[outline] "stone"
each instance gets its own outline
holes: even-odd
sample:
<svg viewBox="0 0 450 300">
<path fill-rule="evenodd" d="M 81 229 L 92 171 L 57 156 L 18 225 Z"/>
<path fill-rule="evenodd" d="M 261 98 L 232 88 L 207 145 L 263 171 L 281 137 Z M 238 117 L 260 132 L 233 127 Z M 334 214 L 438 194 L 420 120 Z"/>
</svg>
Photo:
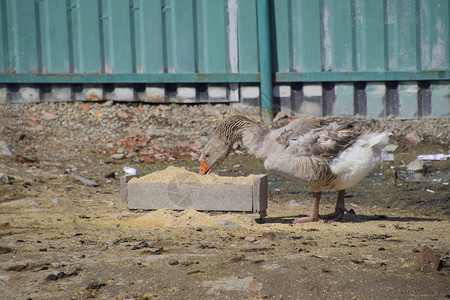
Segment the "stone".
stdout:
<svg viewBox="0 0 450 300">
<path fill-rule="evenodd" d="M 11 156 L 12 156 L 12 152 L 8 144 L 4 141 L 0 141 L 0 155 Z"/>
<path fill-rule="evenodd" d="M 125 158 L 125 154 L 123 153 L 118 153 L 111 155 L 112 160 L 113 159 L 120 160 L 124 158 Z"/>
<path fill-rule="evenodd" d="M 407 134 L 406 133 L 405 139 L 411 143 L 411 144 L 416 145 L 420 142 L 420 138 L 417 132 L 418 131 L 413 131 Z"/>
<path fill-rule="evenodd" d="M 8 175 L 4 173 L 0 173 L 0 184 L 9 184 L 10 182 Z"/>
<path fill-rule="evenodd" d="M 84 102 L 81 106 L 81 109 L 86 112 L 89 111 L 90 107 L 89 104 L 85 103 Z"/>
<path fill-rule="evenodd" d="M 425 168 L 426 167 L 424 162 L 416 159 L 416 160 L 413 161 L 406 166 L 406 169 L 409 171 L 419 172 L 424 170 Z"/>
<path fill-rule="evenodd" d="M 170 111 L 172 109 L 171 106 L 167 105 L 158 105 L 157 108 L 158 110 L 166 112 L 166 111 Z"/>
<path fill-rule="evenodd" d="M 438 271 L 441 263 L 440 262 L 440 256 L 435 254 L 433 250 L 426 246 L 423 246 L 417 258 L 417 266 L 419 271 L 427 273 Z"/>
<path fill-rule="evenodd" d="M 239 225 L 231 221 L 225 220 L 218 220 L 214 221 L 215 224 L 219 224 L 223 226 L 225 228 L 235 228 L 239 227 Z"/>
<path fill-rule="evenodd" d="M 398 145 L 392 144 L 388 144 L 383 150 L 386 152 L 394 152 L 398 147 Z"/>
<path fill-rule="evenodd" d="M 301 203 L 295 200 L 291 200 L 287 203 L 291 206 L 300 206 L 301 204 Z"/>
<path fill-rule="evenodd" d="M 77 174 L 73 173 L 71 173 L 71 176 L 75 179 L 79 181 L 80 181 L 86 185 L 93 187 L 96 187 L 100 185 L 95 181 L 87 179 Z"/>
<path fill-rule="evenodd" d="M 12 248 L 8 247 L 1 247 L 0 245 L 0 255 L 2 254 L 6 254 L 12 252 L 13 250 Z"/>
<path fill-rule="evenodd" d="M 281 265 L 276 263 L 272 263 L 274 264 L 268 264 L 263 267 L 267 269 L 273 269 L 271 270 L 277 269 L 286 268 Z"/>
<path fill-rule="evenodd" d="M 286 235 L 283 232 L 279 231 L 271 231 L 267 232 L 263 232 L 262 234 L 262 237 L 267 239 L 270 240 L 276 240 L 276 239 L 284 237 Z"/>
<path fill-rule="evenodd" d="M 258 291 L 262 289 L 263 287 L 262 283 L 258 282 L 253 282 L 255 283 L 250 284 L 248 288 L 248 290 L 253 291 Z"/>
<path fill-rule="evenodd" d="M 42 117 L 42 119 L 50 121 L 48 120 L 54 120 L 58 118 L 58 116 L 54 114 L 46 112 Z"/>
<path fill-rule="evenodd" d="M 130 118 L 130 115 L 128 113 L 121 111 L 123 112 L 119 112 L 117 115 L 118 118 L 121 119 L 125 119 Z"/>
<path fill-rule="evenodd" d="M 211 280 L 205 281 L 204 280 L 203 285 L 210 288 L 209 293 L 213 294 L 217 293 L 218 290 L 233 291 L 240 291 L 245 290 L 249 288 L 250 284 L 253 280 L 253 277 L 249 276 L 247 277 L 232 277 L 224 278 L 216 280 Z"/>
</svg>

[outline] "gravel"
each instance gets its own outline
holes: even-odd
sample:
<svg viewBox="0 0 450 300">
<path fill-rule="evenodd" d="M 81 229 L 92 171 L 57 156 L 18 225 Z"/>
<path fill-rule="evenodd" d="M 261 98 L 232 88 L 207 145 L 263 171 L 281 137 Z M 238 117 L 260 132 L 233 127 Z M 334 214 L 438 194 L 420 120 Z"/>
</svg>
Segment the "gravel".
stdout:
<svg viewBox="0 0 450 300">
<path fill-rule="evenodd" d="M 66 153 L 55 153 L 49 150 L 54 145 L 62 145 L 75 152 L 83 150 L 113 155 L 113 159 L 136 156 L 135 162 L 149 158 L 168 161 L 181 156 L 189 155 L 194 159 L 198 158 L 198 153 L 212 135 L 218 123 L 228 116 L 238 112 L 260 121 L 259 116 L 249 112 L 238 111 L 236 106 L 224 104 L 180 105 L 176 104 L 158 105 L 135 103 L 106 103 L 66 102 L 59 103 L 45 102 L 36 104 L 10 104 L 0 105 L 0 142 L 6 142 L 11 149 L 32 160 L 36 155 L 49 161 L 54 156 L 61 160 Z M 394 144 L 410 147 L 414 145 L 405 138 L 408 134 L 418 136 L 420 142 L 447 145 L 449 140 L 449 119 L 410 119 L 406 120 L 389 118 L 385 119 L 367 119 L 356 117 L 342 117 L 338 119 L 359 121 L 363 126 L 375 130 L 386 130 L 392 132 Z M 144 148 L 149 141 L 153 143 L 151 147 L 155 152 L 136 151 L 132 146 L 138 142 L 139 147 Z M 282 118 L 270 127 L 279 127 L 286 123 L 287 118 Z M 174 148 L 183 149 L 171 152 Z M 9 149 L 2 145 L 2 149 Z"/>
</svg>

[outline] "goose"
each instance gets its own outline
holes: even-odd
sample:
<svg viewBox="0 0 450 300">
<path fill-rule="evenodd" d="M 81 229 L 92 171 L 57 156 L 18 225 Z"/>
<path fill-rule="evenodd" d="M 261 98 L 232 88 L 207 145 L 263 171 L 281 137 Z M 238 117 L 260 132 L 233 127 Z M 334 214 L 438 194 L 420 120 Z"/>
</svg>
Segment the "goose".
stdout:
<svg viewBox="0 0 450 300">
<path fill-rule="evenodd" d="M 263 163 L 264 167 L 269 173 L 295 183 L 312 187 L 313 203 L 309 216 L 295 218 L 292 223 L 306 223 L 320 220 L 331 221 L 340 221 L 346 211 L 345 204 L 345 190 L 360 182 L 381 160 L 382 149 L 388 144 L 390 133 L 386 132 L 372 132 L 359 129 L 356 122 L 344 122 L 321 120 L 314 117 L 303 117 L 293 120 L 285 126 L 271 131 L 265 126 L 241 115 L 233 115 L 220 122 L 213 136 L 201 152 L 199 175 L 209 175 L 229 154 L 232 150 L 235 142 L 239 141 L 249 154 L 253 155 Z M 322 188 L 339 191 L 334 213 L 326 215 L 319 215 L 319 206 Z"/>
</svg>

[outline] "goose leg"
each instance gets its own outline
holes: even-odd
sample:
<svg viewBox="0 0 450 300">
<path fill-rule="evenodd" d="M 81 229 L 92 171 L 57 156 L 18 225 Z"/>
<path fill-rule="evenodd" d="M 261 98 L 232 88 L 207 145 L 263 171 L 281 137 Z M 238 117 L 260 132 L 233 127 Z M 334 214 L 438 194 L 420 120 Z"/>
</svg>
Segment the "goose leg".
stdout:
<svg viewBox="0 0 450 300">
<path fill-rule="evenodd" d="M 345 207 L 345 190 L 342 190 L 338 191 L 338 197 L 335 209 L 335 212 L 327 215 L 321 216 L 320 215 L 320 219 L 331 221 L 337 221 L 341 220 L 344 214 L 347 210 Z"/>
<path fill-rule="evenodd" d="M 310 216 L 307 217 L 295 218 L 292 223 L 305 223 L 317 221 L 320 219 L 319 212 L 319 205 L 321 196 L 321 192 L 320 191 L 318 192 L 313 192 L 313 204 Z"/>
</svg>

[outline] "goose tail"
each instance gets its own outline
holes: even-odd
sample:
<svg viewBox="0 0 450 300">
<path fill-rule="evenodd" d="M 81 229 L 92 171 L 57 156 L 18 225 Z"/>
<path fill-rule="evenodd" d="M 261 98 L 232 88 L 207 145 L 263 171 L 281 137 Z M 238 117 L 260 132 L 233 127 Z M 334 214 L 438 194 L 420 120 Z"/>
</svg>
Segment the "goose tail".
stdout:
<svg viewBox="0 0 450 300">
<path fill-rule="evenodd" d="M 368 145 L 368 146 L 380 149 L 380 150 L 384 149 L 389 142 L 389 137 L 393 135 L 392 133 L 388 132 L 370 132 L 372 133 L 367 133 L 363 134 L 360 138 L 360 140 L 365 140 Z"/>
</svg>

